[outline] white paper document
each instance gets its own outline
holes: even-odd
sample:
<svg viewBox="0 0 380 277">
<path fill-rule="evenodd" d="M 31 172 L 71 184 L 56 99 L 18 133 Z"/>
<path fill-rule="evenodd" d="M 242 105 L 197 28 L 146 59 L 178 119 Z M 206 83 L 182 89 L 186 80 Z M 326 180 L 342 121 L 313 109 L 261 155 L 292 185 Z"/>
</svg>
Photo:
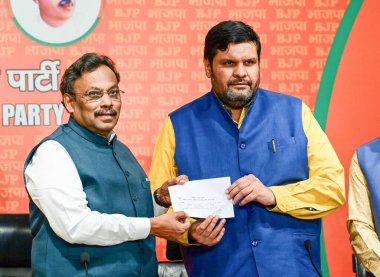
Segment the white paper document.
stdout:
<svg viewBox="0 0 380 277">
<path fill-rule="evenodd" d="M 217 215 L 221 218 L 230 218 L 234 217 L 234 212 L 232 200 L 227 198 L 226 190 L 231 184 L 230 177 L 219 178 L 196 180 L 187 182 L 183 185 L 177 185 L 168 187 L 172 204 L 174 211 L 185 211 L 190 217 L 205 218 L 210 215 Z"/>
</svg>

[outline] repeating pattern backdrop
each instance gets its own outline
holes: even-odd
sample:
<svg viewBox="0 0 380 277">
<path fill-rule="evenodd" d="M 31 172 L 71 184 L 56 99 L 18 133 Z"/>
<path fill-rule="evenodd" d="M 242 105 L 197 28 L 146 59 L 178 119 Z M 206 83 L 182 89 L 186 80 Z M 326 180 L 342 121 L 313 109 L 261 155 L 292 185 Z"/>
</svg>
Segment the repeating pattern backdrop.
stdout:
<svg viewBox="0 0 380 277">
<path fill-rule="evenodd" d="M 377 15 L 380 8 L 380 2 L 373 0 L 269 0 L 106 0 L 99 1 L 77 0 L 70 27 L 50 28 L 42 38 L 38 32 L 39 26 L 26 23 L 39 15 L 33 0 L 0 0 L 0 213 L 28 213 L 28 197 L 23 184 L 22 170 L 24 161 L 31 148 L 59 125 L 66 122 L 68 117 L 61 103 L 61 95 L 58 89 L 61 76 L 66 68 L 81 55 L 87 52 L 98 52 L 110 56 L 116 63 L 121 75 L 121 88 L 127 92 L 124 96 L 121 117 L 116 129 L 119 138 L 128 145 L 148 173 L 156 136 L 167 114 L 182 105 L 202 95 L 210 89 L 209 81 L 205 76 L 202 63 L 204 38 L 210 27 L 223 20 L 241 20 L 249 24 L 259 33 L 262 43 L 261 70 L 261 87 L 299 97 L 314 110 L 321 83 L 331 72 L 324 71 L 326 62 L 337 56 L 339 67 L 333 79 L 331 102 L 318 100 L 317 105 L 327 107 L 328 111 L 326 130 L 347 171 L 350 159 L 356 147 L 380 134 L 377 94 L 379 88 L 378 73 L 380 47 Z M 345 227 L 347 208 L 343 207 L 324 220 L 324 229 L 329 272 L 331 276 L 351 276 L 351 252 Z M 329 52 L 339 29 L 346 29 L 347 34 L 339 53 Z M 351 16 L 352 28 L 342 26 L 345 13 L 353 5 Z M 164 260 L 164 241 L 158 240 L 157 255 L 160 260 Z"/>
</svg>

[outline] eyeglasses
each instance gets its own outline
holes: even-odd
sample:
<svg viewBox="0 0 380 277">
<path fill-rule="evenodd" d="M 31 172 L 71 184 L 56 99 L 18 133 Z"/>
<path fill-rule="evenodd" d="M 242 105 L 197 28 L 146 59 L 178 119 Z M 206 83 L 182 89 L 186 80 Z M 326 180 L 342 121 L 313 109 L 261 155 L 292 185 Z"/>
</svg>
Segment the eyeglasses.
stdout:
<svg viewBox="0 0 380 277">
<path fill-rule="evenodd" d="M 126 92 L 117 88 L 115 88 L 107 91 L 95 90 L 91 90 L 84 93 L 75 93 L 75 95 L 80 95 L 82 99 L 83 99 L 87 102 L 93 102 L 100 101 L 100 99 L 105 95 L 103 94 L 108 94 L 108 95 L 112 101 L 116 101 L 120 102 L 121 100 L 121 94 Z"/>
</svg>

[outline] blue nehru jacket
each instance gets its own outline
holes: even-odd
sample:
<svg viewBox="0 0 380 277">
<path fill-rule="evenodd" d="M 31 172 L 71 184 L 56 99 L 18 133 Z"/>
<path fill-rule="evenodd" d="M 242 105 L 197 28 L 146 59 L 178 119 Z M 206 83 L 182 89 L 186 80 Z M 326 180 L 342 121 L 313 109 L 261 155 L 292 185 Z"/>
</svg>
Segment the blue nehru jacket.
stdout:
<svg viewBox="0 0 380 277">
<path fill-rule="evenodd" d="M 175 133 L 176 144 L 175 159 L 180 174 L 187 174 L 190 180 L 230 176 L 232 182 L 245 175 L 253 174 L 267 186 L 285 185 L 307 179 L 309 175 L 308 167 L 307 138 L 304 132 L 302 122 L 302 102 L 296 98 L 260 89 L 239 130 L 229 114 L 223 107 L 212 91 L 170 114 Z M 298 276 L 318 276 L 310 261 L 304 244 L 307 239 L 311 242 L 313 260 L 320 266 L 320 248 L 319 244 L 321 225 L 321 220 L 300 220 L 285 214 L 270 212 L 263 206 L 252 202 L 244 206 L 234 205 L 235 218 L 226 220 L 225 234 L 220 243 L 213 247 L 201 246 L 182 247 L 186 268 L 190 276 Z"/>
<path fill-rule="evenodd" d="M 374 219 L 375 227 L 377 235 L 380 237 L 380 138 L 378 138 L 362 146 L 357 149 L 357 153 L 359 164 L 367 181 L 367 185 L 370 193 L 371 206 Z"/>
<path fill-rule="evenodd" d="M 153 209 L 149 183 L 143 170 L 127 147 L 115 138 L 110 143 L 104 138 L 95 134 L 80 126 L 71 118 L 69 123 L 60 127 L 32 150 L 27 159 L 25 167 L 28 165 L 34 153 L 41 143 L 48 140 L 54 140 L 63 145 L 74 162 L 79 173 L 90 209 L 101 213 L 114 214 L 122 214 L 129 217 L 153 217 Z M 86 252 L 90 255 L 89 276 L 157 276 L 157 262 L 155 252 L 155 240 L 150 235 L 147 239 L 122 243 L 114 246 L 95 246 L 76 244 L 71 244 L 63 240 L 54 233 L 45 216 L 31 200 L 30 203 L 30 218 L 33 237 L 32 252 L 32 268 L 34 276 L 84 276 L 84 270 L 80 260 L 81 253 Z"/>
</svg>

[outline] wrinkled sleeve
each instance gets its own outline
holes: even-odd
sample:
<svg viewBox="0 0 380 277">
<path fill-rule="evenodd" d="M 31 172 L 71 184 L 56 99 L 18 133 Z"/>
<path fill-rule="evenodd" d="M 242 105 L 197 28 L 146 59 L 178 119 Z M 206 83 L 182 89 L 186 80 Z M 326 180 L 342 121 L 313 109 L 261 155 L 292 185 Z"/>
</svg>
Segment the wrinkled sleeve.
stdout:
<svg viewBox="0 0 380 277">
<path fill-rule="evenodd" d="M 119 244 L 124 242 L 145 239 L 149 234 L 151 226 L 148 218 L 128 217 L 121 214 L 107 214 L 92 210 L 89 207 L 80 177 L 73 161 L 63 146 L 56 141 L 50 140 L 40 145 L 25 171 L 25 175 L 26 187 L 32 200 L 46 217 L 51 227 L 56 234 L 67 242 L 91 245 L 108 246 Z"/>
<path fill-rule="evenodd" d="M 302 120 L 303 126 L 308 142 L 307 150 L 308 154 L 309 179 L 295 183 L 284 185 L 270 187 L 276 198 L 277 203 L 275 207 L 269 210 L 274 212 L 285 213 L 300 219 L 313 219 L 320 218 L 327 215 L 345 203 L 344 170 L 333 148 L 326 135 L 322 130 L 313 115 L 310 109 L 304 104 L 302 104 Z"/>
<path fill-rule="evenodd" d="M 173 127 L 169 116 L 164 122 L 156 142 L 149 174 L 149 178 L 151 182 L 151 188 L 152 192 L 159 188 L 165 182 L 169 179 L 177 177 L 178 171 L 174 158 L 175 144 L 175 136 Z"/>
<path fill-rule="evenodd" d="M 370 194 L 367 185 L 366 179 L 360 167 L 356 153 L 355 153 L 352 160 L 350 168 L 349 181 L 348 212 L 347 228 L 350 235 L 350 243 L 355 253 L 367 270 L 371 272 L 376 276 L 380 276 L 380 243 L 379 238 L 375 230 L 372 211 L 371 212 Z"/>
<path fill-rule="evenodd" d="M 178 173 L 178 168 L 174 159 L 175 145 L 175 135 L 173 126 L 169 116 L 164 122 L 159 135 L 157 139 L 153 155 L 152 160 L 149 176 L 151 183 L 151 188 L 152 192 L 158 188 L 166 181 L 169 179 L 177 177 Z M 184 245 L 190 245 L 188 238 L 188 232 L 185 232 L 183 236 L 177 241 Z M 195 220 L 190 218 L 191 223 L 195 222 Z M 168 212 L 172 212 L 172 208 L 169 208 Z"/>
</svg>

